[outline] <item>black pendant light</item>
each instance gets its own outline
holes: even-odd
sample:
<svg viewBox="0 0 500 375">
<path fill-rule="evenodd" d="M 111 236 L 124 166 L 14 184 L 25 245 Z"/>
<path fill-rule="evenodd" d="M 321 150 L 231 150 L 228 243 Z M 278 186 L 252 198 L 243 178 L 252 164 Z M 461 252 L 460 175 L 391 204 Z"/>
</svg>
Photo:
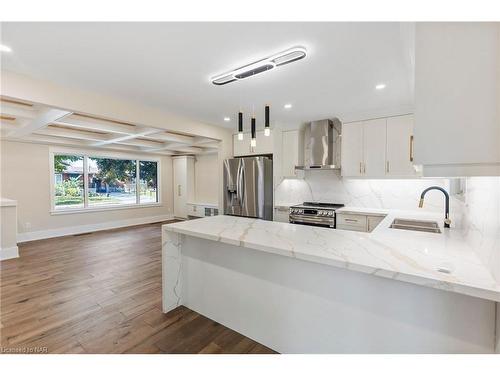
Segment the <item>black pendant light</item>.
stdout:
<svg viewBox="0 0 500 375">
<path fill-rule="evenodd" d="M 238 114 L 238 140 L 243 140 L 243 114 L 244 113 L 240 112 Z"/>
<path fill-rule="evenodd" d="M 251 144 L 250 144 L 252 148 L 255 148 L 256 146 L 256 122 L 255 117 L 252 117 L 251 122 Z"/>
<path fill-rule="evenodd" d="M 265 124 L 264 135 L 266 136 L 270 136 L 270 108 L 267 104 L 265 107 Z"/>
</svg>

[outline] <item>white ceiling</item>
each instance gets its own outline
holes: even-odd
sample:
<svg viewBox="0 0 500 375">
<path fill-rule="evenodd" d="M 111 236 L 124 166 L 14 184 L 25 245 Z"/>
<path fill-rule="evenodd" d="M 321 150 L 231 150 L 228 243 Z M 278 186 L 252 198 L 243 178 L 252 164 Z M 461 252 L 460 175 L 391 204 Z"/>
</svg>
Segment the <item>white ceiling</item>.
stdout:
<svg viewBox="0 0 500 375">
<path fill-rule="evenodd" d="M 2 43 L 12 47 L 12 53 L 2 53 L 2 69 L 9 70 L 66 85 L 132 99 L 147 105 L 156 106 L 207 123 L 235 128 L 236 114 L 241 108 L 249 117 L 253 107 L 256 111 L 258 127 L 262 127 L 264 104 L 270 104 L 272 123 L 291 128 L 305 121 L 335 116 L 344 121 L 411 111 L 413 103 L 412 24 L 388 23 L 2 23 Z M 210 77 L 293 46 L 305 46 L 309 55 L 304 59 L 249 79 L 215 87 L 210 81 Z M 373 87 L 382 82 L 388 86 L 380 92 Z M 283 108 L 284 103 L 291 103 L 293 107 L 290 111 Z M 223 121 L 225 116 L 232 117 L 230 124 Z"/>
</svg>

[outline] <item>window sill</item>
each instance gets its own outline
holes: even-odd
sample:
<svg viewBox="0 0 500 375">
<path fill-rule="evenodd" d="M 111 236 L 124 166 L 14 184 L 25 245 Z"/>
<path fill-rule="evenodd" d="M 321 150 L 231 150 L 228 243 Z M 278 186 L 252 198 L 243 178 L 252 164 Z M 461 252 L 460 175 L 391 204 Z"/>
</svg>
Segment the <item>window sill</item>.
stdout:
<svg viewBox="0 0 500 375">
<path fill-rule="evenodd" d="M 161 202 L 156 203 L 133 205 L 112 206 L 89 208 L 64 209 L 58 210 L 51 210 L 50 213 L 51 215 L 55 215 L 76 214 L 94 212 L 109 211 L 129 209 L 151 208 L 154 207 L 161 207 L 163 206 Z"/>
</svg>

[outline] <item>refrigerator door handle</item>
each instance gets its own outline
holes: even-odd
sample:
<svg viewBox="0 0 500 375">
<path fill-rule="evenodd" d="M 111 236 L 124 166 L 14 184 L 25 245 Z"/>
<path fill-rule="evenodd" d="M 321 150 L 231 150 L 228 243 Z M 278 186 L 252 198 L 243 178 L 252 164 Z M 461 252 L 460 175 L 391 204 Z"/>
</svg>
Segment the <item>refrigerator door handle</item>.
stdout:
<svg viewBox="0 0 500 375">
<path fill-rule="evenodd" d="M 245 205 L 244 202 L 244 187 L 245 179 L 244 170 L 244 166 L 242 161 L 241 160 L 238 166 L 237 179 L 237 198 L 240 208 L 241 206 L 241 211 L 243 211 Z"/>
</svg>

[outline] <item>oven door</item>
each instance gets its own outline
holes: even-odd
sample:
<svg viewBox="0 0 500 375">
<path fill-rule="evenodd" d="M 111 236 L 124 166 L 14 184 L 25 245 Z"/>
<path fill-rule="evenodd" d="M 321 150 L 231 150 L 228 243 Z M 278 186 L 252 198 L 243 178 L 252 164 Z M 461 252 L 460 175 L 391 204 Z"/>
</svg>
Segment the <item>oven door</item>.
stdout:
<svg viewBox="0 0 500 375">
<path fill-rule="evenodd" d="M 289 213 L 289 222 L 292 223 L 298 224 L 315 225 L 333 228 L 335 228 L 335 217 L 327 217 L 315 216 L 299 215 L 293 214 Z"/>
</svg>

